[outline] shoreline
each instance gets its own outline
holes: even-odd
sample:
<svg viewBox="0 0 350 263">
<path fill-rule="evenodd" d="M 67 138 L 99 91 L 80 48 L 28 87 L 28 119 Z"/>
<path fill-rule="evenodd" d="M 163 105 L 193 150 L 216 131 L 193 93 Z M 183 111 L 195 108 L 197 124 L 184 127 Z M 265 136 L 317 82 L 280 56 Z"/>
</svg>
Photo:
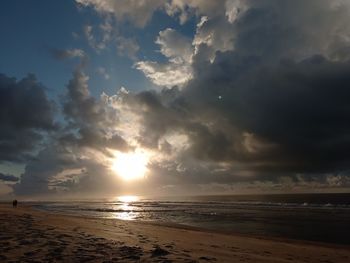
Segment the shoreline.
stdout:
<svg viewBox="0 0 350 263">
<path fill-rule="evenodd" d="M 36 207 L 32 207 L 35 202 L 31 202 L 31 204 L 24 203 L 24 207 L 25 206 L 29 207 L 35 211 L 63 216 L 82 218 L 97 219 L 123 221 L 129 222 L 137 224 L 145 224 L 157 226 L 166 227 L 177 229 L 182 229 L 186 230 L 203 232 L 219 234 L 232 236 L 236 236 L 246 238 L 252 238 L 264 240 L 268 240 L 280 242 L 301 244 L 301 243 L 326 247 L 333 248 L 350 248 L 350 243 L 348 244 L 332 242 L 328 242 L 317 240 L 310 240 L 298 238 L 293 238 L 280 236 L 268 235 L 262 235 L 246 233 L 242 233 L 220 229 L 213 229 L 197 226 L 188 225 L 179 223 L 169 222 L 160 222 L 134 219 L 126 220 L 115 218 L 105 217 L 107 218 L 96 217 L 87 215 L 71 214 L 66 214 L 63 212 L 58 211 L 41 209 Z M 1 207 L 1 201 L 0 204 Z"/>
<path fill-rule="evenodd" d="M 38 210 L 26 205 L 21 206 L 15 209 L 8 205 L 0 204 L 0 262 L 8 262 L 12 260 L 44 262 L 48 261 L 65 262 L 89 261 L 96 262 L 233 262 L 251 262 L 350 262 L 350 246 L 337 244 L 254 236 L 228 233 L 223 233 L 180 225 L 137 221 L 126 221 L 115 219 L 105 219 L 65 215 Z"/>
</svg>

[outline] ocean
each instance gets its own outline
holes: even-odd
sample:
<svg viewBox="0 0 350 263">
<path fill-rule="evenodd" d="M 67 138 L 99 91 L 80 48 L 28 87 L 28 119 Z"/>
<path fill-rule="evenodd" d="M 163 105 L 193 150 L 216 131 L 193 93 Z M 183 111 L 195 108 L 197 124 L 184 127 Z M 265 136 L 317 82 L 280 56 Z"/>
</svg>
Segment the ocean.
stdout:
<svg viewBox="0 0 350 263">
<path fill-rule="evenodd" d="M 121 196 L 111 200 L 50 202 L 33 203 L 33 206 L 38 209 L 64 214 L 115 219 L 145 221 L 162 223 L 179 224 L 227 233 L 235 233 L 266 237 L 271 237 L 295 239 L 341 244 L 350 244 L 350 194 L 346 193 L 336 194 L 315 194 L 247 195 L 217 196 L 175 197 L 166 197 L 156 198 L 132 196 Z"/>
</svg>

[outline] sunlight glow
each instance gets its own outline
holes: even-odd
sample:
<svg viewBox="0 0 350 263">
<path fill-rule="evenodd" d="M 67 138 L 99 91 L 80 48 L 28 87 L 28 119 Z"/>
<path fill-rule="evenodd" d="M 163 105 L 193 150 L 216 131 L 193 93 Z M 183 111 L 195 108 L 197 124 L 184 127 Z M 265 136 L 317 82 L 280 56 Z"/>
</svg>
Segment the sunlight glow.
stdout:
<svg viewBox="0 0 350 263">
<path fill-rule="evenodd" d="M 136 152 L 127 153 L 117 152 L 114 160 L 113 161 L 112 168 L 123 180 L 128 181 L 145 178 L 144 177 L 148 170 L 147 167 L 148 160 L 149 158 L 147 154 L 141 151 L 134 151 Z"/>
<path fill-rule="evenodd" d="M 118 201 L 126 203 L 135 202 L 139 200 L 138 196 L 130 195 L 125 195 L 123 196 L 118 196 L 117 199 Z"/>
</svg>

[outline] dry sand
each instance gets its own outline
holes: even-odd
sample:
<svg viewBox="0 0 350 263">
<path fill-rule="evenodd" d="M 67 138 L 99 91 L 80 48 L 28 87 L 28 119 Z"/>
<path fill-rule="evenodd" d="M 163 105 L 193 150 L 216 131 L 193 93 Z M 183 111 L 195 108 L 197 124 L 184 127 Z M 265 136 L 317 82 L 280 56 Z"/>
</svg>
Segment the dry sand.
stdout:
<svg viewBox="0 0 350 263">
<path fill-rule="evenodd" d="M 340 246 L 317 243 L 286 240 L 269 239 L 216 233 L 196 230 L 194 229 L 117 220 L 85 218 L 61 215 L 33 210 L 28 206 L 22 206 L 15 208 L 2 204 L 0 208 L 0 262 L 255 262 L 346 262 L 350 262 L 350 246 Z"/>
</svg>

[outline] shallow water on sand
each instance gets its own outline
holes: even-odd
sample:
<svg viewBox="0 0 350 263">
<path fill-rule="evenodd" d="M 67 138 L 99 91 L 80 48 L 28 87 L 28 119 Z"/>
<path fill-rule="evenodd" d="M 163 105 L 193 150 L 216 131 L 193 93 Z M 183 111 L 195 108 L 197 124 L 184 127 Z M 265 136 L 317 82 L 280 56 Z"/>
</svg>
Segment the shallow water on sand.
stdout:
<svg viewBox="0 0 350 263">
<path fill-rule="evenodd" d="M 297 194 L 293 195 L 258 195 L 224 196 L 172 197 L 153 198 L 130 196 L 121 197 L 111 200 L 50 202 L 34 203 L 36 208 L 52 211 L 65 214 L 82 215 L 103 218 L 113 218 L 125 220 L 151 221 L 180 224 L 225 232 L 298 239 L 343 244 L 350 244 L 350 194 Z"/>
</svg>

